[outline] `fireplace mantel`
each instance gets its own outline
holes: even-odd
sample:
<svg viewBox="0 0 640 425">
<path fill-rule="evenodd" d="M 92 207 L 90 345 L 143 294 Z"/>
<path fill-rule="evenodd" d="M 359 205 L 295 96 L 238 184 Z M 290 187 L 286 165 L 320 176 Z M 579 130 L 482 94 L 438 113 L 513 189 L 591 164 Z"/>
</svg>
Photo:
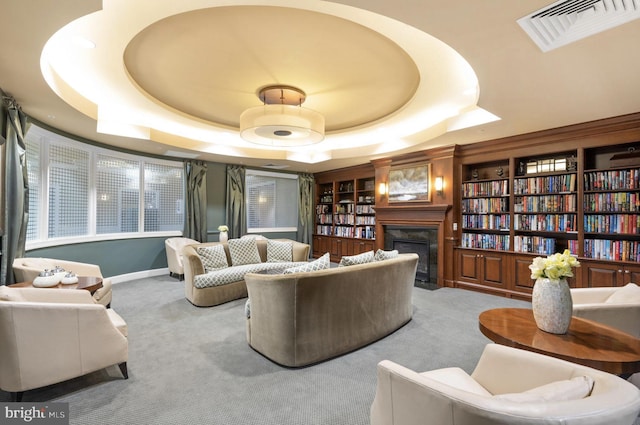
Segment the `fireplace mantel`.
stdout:
<svg viewBox="0 0 640 425">
<path fill-rule="evenodd" d="M 445 221 L 447 211 L 453 206 L 447 204 L 438 204 L 434 205 L 422 205 L 376 206 L 375 208 L 377 221 L 383 224 L 390 223 L 398 224 L 399 223 L 411 224 L 422 223 L 441 223 Z"/>
</svg>

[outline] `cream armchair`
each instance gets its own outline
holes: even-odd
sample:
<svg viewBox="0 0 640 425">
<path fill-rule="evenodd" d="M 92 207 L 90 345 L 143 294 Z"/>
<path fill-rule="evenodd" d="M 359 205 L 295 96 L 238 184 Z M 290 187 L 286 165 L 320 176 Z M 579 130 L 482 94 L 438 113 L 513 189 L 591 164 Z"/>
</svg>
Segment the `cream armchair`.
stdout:
<svg viewBox="0 0 640 425">
<path fill-rule="evenodd" d="M 572 288 L 571 293 L 573 304 L 573 315 L 599 322 L 618 329 L 640 338 L 640 287 L 633 282 L 623 287 Z"/>
<path fill-rule="evenodd" d="M 14 288 L 0 285 L 0 389 L 11 392 L 13 401 L 21 401 L 23 392 L 29 390 L 57 383 L 117 364 L 124 378 L 128 378 L 127 365 L 128 351 L 127 326 L 123 319 L 114 311 L 94 302 L 89 292 L 81 290 L 52 288 Z"/>
<path fill-rule="evenodd" d="M 103 278 L 102 287 L 93 294 L 95 301 L 109 308 L 112 300 L 112 286 L 111 279 L 104 277 L 98 265 L 84 263 L 57 259 L 32 257 L 25 257 L 23 258 L 16 258 L 13 263 L 13 271 L 17 282 L 31 282 L 45 269 L 51 270 L 57 266 L 63 267 L 66 271 L 71 271 L 80 276 L 91 276 Z"/>
<path fill-rule="evenodd" d="M 614 375 L 587 367 L 532 352 L 490 343 L 485 348 L 472 374 L 468 374 L 459 368 L 448 368 L 418 373 L 387 360 L 380 362 L 377 369 L 377 390 L 371 409 L 371 425 L 486 425 L 503 424 L 508 425 L 529 424 L 632 425 L 640 413 L 640 390 L 628 382 Z"/>
<path fill-rule="evenodd" d="M 168 267 L 171 276 L 176 275 L 180 280 L 184 280 L 184 270 L 182 249 L 187 245 L 200 243 L 197 241 L 189 238 L 181 237 L 173 237 L 165 240 L 165 245 Z"/>
</svg>

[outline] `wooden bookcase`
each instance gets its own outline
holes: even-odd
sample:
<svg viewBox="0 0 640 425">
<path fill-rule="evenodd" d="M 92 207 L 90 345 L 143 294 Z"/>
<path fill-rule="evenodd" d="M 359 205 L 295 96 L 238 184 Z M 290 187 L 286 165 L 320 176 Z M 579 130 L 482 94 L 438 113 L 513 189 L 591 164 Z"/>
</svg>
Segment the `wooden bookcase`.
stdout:
<svg viewBox="0 0 640 425">
<path fill-rule="evenodd" d="M 353 255 L 375 249 L 375 180 L 373 166 L 363 166 L 316 174 L 315 230 L 313 237 L 313 256 L 318 257 L 330 251 L 332 261 L 339 261 L 343 255 Z"/>
<path fill-rule="evenodd" d="M 454 286 L 529 300 L 533 284 L 528 267 L 535 256 L 543 256 L 568 249 L 580 260 L 582 266 L 575 270 L 576 276 L 568 281 L 574 287 L 621 286 L 629 282 L 640 282 L 640 114 L 627 116 L 500 140 L 458 147 L 459 205 L 457 215 L 457 243 L 454 248 Z"/>
</svg>

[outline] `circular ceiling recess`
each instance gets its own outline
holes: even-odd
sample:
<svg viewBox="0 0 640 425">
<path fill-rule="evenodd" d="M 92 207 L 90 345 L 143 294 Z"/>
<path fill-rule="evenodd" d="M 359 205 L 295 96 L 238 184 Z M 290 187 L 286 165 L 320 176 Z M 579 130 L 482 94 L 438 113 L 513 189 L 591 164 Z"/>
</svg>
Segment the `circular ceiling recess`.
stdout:
<svg viewBox="0 0 640 425">
<path fill-rule="evenodd" d="M 244 110 L 262 104 L 257 94 L 265 86 L 281 84 L 297 87 L 306 93 L 305 107 L 321 113 L 325 118 L 326 132 L 338 132 L 368 124 L 392 115 L 412 99 L 420 82 L 419 71 L 409 55 L 391 40 L 368 28 L 348 20 L 314 11 L 272 6 L 225 6 L 195 10 L 167 17 L 152 24 L 137 34 L 128 44 L 124 54 L 124 63 L 129 76 L 138 88 L 155 101 L 182 113 L 218 125 L 238 129 L 240 116 Z"/>
</svg>

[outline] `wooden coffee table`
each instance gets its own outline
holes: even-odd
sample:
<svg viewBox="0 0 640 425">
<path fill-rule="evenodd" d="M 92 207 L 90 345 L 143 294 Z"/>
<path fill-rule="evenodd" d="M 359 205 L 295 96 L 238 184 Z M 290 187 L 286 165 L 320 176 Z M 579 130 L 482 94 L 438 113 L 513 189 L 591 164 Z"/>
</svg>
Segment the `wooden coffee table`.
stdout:
<svg viewBox="0 0 640 425">
<path fill-rule="evenodd" d="M 507 308 L 487 310 L 479 315 L 479 327 L 481 332 L 494 342 L 504 345 L 536 352 L 587 366 L 622 376 L 627 376 L 640 371 L 640 339 L 611 327 L 583 318 L 573 317 L 567 334 L 559 335 L 548 333 L 539 329 L 536 324 L 531 309 Z"/>
<path fill-rule="evenodd" d="M 79 289 L 83 289 L 89 291 L 92 295 L 99 289 L 103 287 L 103 280 L 101 277 L 89 276 L 78 276 L 78 283 L 72 284 L 62 284 L 60 283 L 52 288 Z M 21 287 L 30 288 L 34 287 L 32 282 L 19 282 L 8 286 L 15 287 Z"/>
</svg>

